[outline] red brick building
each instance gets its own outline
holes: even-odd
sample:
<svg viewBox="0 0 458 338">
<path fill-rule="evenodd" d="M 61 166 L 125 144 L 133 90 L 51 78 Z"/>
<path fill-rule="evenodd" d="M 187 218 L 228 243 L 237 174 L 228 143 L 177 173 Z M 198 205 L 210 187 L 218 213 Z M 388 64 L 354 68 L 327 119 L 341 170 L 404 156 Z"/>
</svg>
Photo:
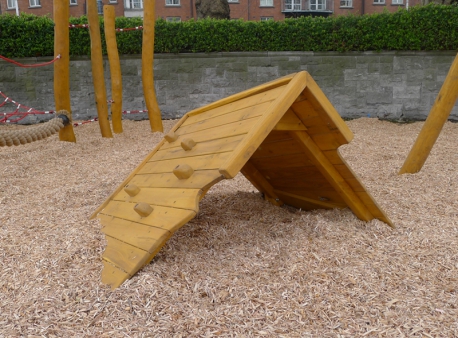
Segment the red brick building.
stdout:
<svg viewBox="0 0 458 338">
<path fill-rule="evenodd" d="M 231 12 L 231 19 L 239 19 L 256 21 L 265 20 L 283 20 L 284 18 L 304 16 L 305 15 L 322 16 L 356 14 L 356 15 L 380 12 L 386 10 L 393 12 L 401 8 L 406 8 L 420 4 L 422 0 L 228 0 Z M 195 9 L 195 0 L 156 0 L 156 16 L 170 21 L 185 21 L 197 17 Z M 25 12 L 40 15 L 49 15 L 53 17 L 53 11 L 52 0 L 0 0 L 0 13 L 9 13 L 13 14 Z M 114 5 L 116 16 L 143 16 L 143 0 L 92 0 L 97 2 L 101 14 L 103 5 Z M 87 0 L 69 0 L 70 15 L 76 17 L 86 14 Z"/>
<path fill-rule="evenodd" d="M 38 15 L 38 16 L 47 15 L 54 18 L 53 7 L 53 0 L 0 0 L 0 14 L 7 13 L 14 15 L 18 13 L 28 13 Z M 91 0 L 68 0 L 70 8 L 70 16 L 77 17 L 87 14 L 87 1 Z M 115 6 L 115 10 L 116 16 L 124 16 L 124 7 L 123 0 L 93 0 L 97 2 L 100 13 L 103 13 L 103 5 L 107 5 L 109 4 Z"/>
</svg>

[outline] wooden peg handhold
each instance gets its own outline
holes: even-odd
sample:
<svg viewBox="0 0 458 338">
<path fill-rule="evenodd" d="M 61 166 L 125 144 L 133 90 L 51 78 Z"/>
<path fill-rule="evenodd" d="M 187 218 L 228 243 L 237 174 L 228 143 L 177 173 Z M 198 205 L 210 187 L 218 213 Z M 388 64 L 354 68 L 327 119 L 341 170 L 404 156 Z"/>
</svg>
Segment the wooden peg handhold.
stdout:
<svg viewBox="0 0 458 338">
<path fill-rule="evenodd" d="M 153 209 L 149 204 L 143 202 L 139 202 L 134 206 L 134 210 L 142 217 L 146 217 L 150 215 L 152 213 Z"/>
<path fill-rule="evenodd" d="M 173 131 L 171 131 L 166 135 L 163 137 L 168 141 L 166 142 L 171 143 L 175 141 L 176 139 L 177 141 L 178 135 Z"/>
<path fill-rule="evenodd" d="M 140 192 L 140 188 L 134 184 L 129 184 L 124 187 L 124 191 L 130 196 L 132 197 L 136 195 Z"/>
<path fill-rule="evenodd" d="M 194 170 L 189 165 L 185 164 L 181 165 L 178 165 L 173 171 L 174 175 L 179 179 L 186 179 L 193 175 Z"/>
<path fill-rule="evenodd" d="M 196 143 L 193 139 L 189 138 L 185 138 L 181 143 L 182 148 L 186 151 L 192 150 Z"/>
</svg>

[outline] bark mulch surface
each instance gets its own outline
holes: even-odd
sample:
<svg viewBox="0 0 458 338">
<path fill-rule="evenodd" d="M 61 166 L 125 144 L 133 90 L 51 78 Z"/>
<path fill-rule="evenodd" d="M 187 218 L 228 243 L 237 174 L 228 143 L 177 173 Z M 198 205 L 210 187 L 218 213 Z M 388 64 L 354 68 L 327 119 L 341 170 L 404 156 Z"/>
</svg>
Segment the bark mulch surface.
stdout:
<svg viewBox="0 0 458 338">
<path fill-rule="evenodd" d="M 446 123 L 423 169 L 417 174 L 397 175 L 423 123 L 398 124 L 366 118 L 346 122 L 355 135 L 354 141 L 340 148 L 343 156 L 396 226 L 393 230 L 381 221 L 362 222 L 349 209 L 304 211 L 288 207 L 275 207 L 266 202 L 242 175 L 215 185 L 201 202 L 198 216 L 176 232 L 152 262 L 114 292 L 100 282 L 102 266 L 101 256 L 106 244 L 99 220 L 89 220 L 89 216 L 158 143 L 164 134 L 150 132 L 149 121 L 124 121 L 124 132 L 111 139 L 101 138 L 97 122 L 75 128 L 77 143 L 60 142 L 56 136 L 27 145 L 0 148 L 0 337 L 359 337 L 458 337 L 458 124 Z M 164 121 L 167 132 L 177 121 Z"/>
</svg>

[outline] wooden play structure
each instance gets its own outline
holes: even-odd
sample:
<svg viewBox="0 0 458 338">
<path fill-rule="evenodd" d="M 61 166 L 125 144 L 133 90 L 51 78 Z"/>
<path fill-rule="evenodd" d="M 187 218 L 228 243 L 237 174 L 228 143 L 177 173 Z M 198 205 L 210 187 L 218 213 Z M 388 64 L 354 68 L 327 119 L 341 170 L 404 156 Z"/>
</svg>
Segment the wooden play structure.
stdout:
<svg viewBox="0 0 458 338">
<path fill-rule="evenodd" d="M 115 289 L 149 263 L 174 232 L 197 215 L 199 203 L 211 186 L 224 179 L 234 178 L 240 171 L 271 203 L 279 206 L 283 204 L 307 210 L 315 209 L 350 208 L 361 220 L 368 221 L 376 218 L 392 226 L 391 222 L 339 154 L 338 147 L 351 141 L 353 135 L 344 122 L 312 78 L 307 72 L 300 72 L 231 96 L 190 112 L 183 117 L 146 158 L 92 215 L 100 219 L 107 239 L 107 246 L 103 256 L 102 281 Z"/>
<path fill-rule="evenodd" d="M 415 173 L 421 170 L 434 145 L 458 98 L 458 54 L 457 54 L 442 86 L 427 118 L 424 125 L 417 138 L 408 156 L 398 174 L 411 173 Z"/>
</svg>

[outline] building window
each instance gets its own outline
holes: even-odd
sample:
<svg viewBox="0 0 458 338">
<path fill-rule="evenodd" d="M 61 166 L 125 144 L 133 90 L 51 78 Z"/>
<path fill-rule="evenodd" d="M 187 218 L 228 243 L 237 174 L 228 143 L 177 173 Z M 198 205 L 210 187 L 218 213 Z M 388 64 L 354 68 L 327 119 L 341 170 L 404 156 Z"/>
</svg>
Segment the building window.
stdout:
<svg viewBox="0 0 458 338">
<path fill-rule="evenodd" d="M 166 17 L 166 21 L 169 22 L 181 22 L 181 17 Z"/>
<path fill-rule="evenodd" d="M 115 0 L 109 0 L 109 3 L 116 3 L 119 1 Z"/>
<path fill-rule="evenodd" d="M 325 10 L 326 8 L 326 0 L 310 0 L 310 10 L 314 11 Z"/>
<path fill-rule="evenodd" d="M 385 4 L 385 0 L 373 0 L 374 2 L 372 3 L 377 4 Z"/>
<path fill-rule="evenodd" d="M 348 8 L 352 8 L 353 7 L 352 2 L 352 0 L 340 0 L 340 7 Z"/>
<path fill-rule="evenodd" d="M 128 9 L 142 9 L 143 7 L 143 0 L 125 0 L 125 8 Z"/>
<path fill-rule="evenodd" d="M 41 0 L 29 0 L 30 7 L 39 7 L 41 6 L 40 1 Z"/>
<path fill-rule="evenodd" d="M 166 0 L 166 6 L 179 6 L 180 4 L 180 0 Z"/>
<path fill-rule="evenodd" d="M 285 3 L 285 9 L 286 11 L 290 11 L 301 10 L 301 0 L 285 0 L 284 5 Z"/>
<path fill-rule="evenodd" d="M 395 5 L 403 5 L 403 0 L 392 0 L 392 4 Z"/>
<path fill-rule="evenodd" d="M 70 0 L 70 5 L 77 5 L 77 0 Z"/>
<path fill-rule="evenodd" d="M 228 0 L 229 3 L 237 3 L 240 1 L 238 0 Z"/>
<path fill-rule="evenodd" d="M 10 9 L 15 9 L 17 5 L 17 0 L 8 0 L 7 3 L 7 8 Z"/>
<path fill-rule="evenodd" d="M 272 17 L 262 17 L 261 16 L 260 21 L 271 21 L 272 20 L 273 22 L 274 18 Z"/>
<path fill-rule="evenodd" d="M 273 0 L 260 0 L 260 6 L 263 7 L 273 7 Z"/>
</svg>

